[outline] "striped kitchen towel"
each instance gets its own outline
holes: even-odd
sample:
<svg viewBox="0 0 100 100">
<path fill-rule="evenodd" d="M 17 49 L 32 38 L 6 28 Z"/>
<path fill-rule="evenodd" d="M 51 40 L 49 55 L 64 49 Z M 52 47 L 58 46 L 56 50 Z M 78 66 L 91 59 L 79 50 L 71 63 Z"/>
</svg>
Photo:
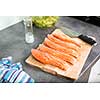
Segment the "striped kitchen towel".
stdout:
<svg viewBox="0 0 100 100">
<path fill-rule="evenodd" d="M 22 64 L 20 62 L 16 63 L 13 64 L 12 61 L 12 57 L 8 57 L 6 58 L 2 58 L 0 61 L 0 82 L 3 83 L 34 83 L 34 81 L 27 73 L 23 71 L 22 66 Z"/>
</svg>

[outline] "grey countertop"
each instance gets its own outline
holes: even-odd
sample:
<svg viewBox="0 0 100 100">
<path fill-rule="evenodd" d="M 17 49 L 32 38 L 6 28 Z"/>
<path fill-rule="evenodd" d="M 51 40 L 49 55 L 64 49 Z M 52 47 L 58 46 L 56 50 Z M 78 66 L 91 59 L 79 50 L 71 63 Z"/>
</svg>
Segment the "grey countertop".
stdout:
<svg viewBox="0 0 100 100">
<path fill-rule="evenodd" d="M 45 83 L 50 82 L 50 83 L 54 82 L 58 82 L 60 83 L 65 82 L 65 83 L 69 82 L 73 82 L 74 81 L 60 76 L 55 76 L 48 73 L 44 72 L 41 70 L 35 67 L 33 67 L 25 63 L 25 59 L 29 56 L 31 49 L 32 48 L 36 48 L 43 40 L 47 34 L 52 32 L 55 28 L 55 27 L 47 29 L 41 29 L 34 27 L 34 31 L 35 41 L 33 44 L 26 44 L 24 40 L 24 36 L 25 34 L 24 30 L 24 26 L 22 22 L 18 23 L 17 24 L 7 28 L 1 31 L 0 32 L 0 58 L 10 56 L 12 56 L 14 60 L 14 62 L 21 62 L 23 64 L 23 68 L 31 77 L 35 79 L 36 82 L 40 82 Z M 81 33 L 93 36 L 97 39 L 98 45 L 92 49 L 92 50 L 84 66 L 85 69 L 95 58 L 99 53 L 100 45 L 100 27 L 94 25 L 88 24 L 84 22 L 78 20 L 70 17 L 61 17 L 58 23 L 57 24 L 58 27 L 63 26 L 75 31 Z M 90 68 L 75 82 L 88 82 L 89 75 L 91 68 Z"/>
</svg>

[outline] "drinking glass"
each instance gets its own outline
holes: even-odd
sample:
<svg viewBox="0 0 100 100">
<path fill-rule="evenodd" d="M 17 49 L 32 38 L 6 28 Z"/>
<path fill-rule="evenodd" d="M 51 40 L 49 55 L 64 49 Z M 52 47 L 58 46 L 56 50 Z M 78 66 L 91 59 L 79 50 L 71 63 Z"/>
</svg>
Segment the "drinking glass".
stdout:
<svg viewBox="0 0 100 100">
<path fill-rule="evenodd" d="M 24 17 L 23 21 L 24 19 L 25 31 L 25 39 L 26 43 L 33 43 L 34 42 L 34 38 L 33 29 L 32 20 L 31 16 L 28 16 Z"/>
</svg>

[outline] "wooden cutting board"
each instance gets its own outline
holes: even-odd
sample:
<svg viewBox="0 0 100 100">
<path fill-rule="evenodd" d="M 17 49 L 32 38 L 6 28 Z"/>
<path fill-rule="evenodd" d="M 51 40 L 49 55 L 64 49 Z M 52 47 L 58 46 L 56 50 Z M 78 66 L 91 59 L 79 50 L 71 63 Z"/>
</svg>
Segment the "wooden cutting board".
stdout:
<svg viewBox="0 0 100 100">
<path fill-rule="evenodd" d="M 44 71 L 48 72 L 55 75 L 59 75 L 70 78 L 75 80 L 78 79 L 80 73 L 82 69 L 89 54 L 92 48 L 92 46 L 78 38 L 72 38 L 74 39 L 80 43 L 81 43 L 81 48 L 79 52 L 79 57 L 77 59 L 76 63 L 69 68 L 69 69 L 65 71 L 60 69 L 57 67 L 50 65 L 46 64 L 42 64 L 42 63 L 38 61 L 31 55 L 26 59 L 26 63 L 27 63 L 34 67 L 37 67 L 43 70 Z M 53 32 L 62 32 L 58 29 L 57 29 Z"/>
</svg>

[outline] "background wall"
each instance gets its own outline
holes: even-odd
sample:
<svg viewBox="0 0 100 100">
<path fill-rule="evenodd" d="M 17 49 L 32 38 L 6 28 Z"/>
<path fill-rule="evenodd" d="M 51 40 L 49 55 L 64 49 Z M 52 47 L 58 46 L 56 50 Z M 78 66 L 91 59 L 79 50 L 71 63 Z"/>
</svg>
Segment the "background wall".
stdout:
<svg viewBox="0 0 100 100">
<path fill-rule="evenodd" d="M 22 17 L 16 16 L 0 16 L 0 30 L 1 30 L 10 26 L 17 23 L 22 20 Z"/>
</svg>

